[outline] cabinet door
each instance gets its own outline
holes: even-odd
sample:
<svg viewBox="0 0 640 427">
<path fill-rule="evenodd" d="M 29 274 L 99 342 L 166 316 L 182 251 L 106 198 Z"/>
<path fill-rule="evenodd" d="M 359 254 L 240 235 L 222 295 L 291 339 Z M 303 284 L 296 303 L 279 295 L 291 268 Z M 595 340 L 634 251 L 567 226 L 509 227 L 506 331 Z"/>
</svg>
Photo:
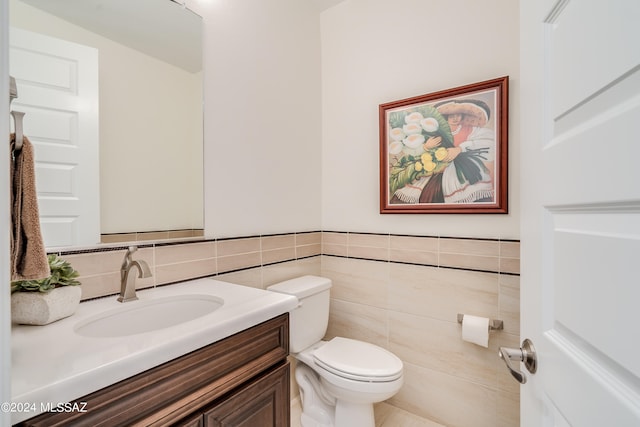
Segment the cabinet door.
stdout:
<svg viewBox="0 0 640 427">
<path fill-rule="evenodd" d="M 183 420 L 173 425 L 172 427 L 203 427 L 204 425 L 204 419 L 202 414 L 200 413 Z"/>
<path fill-rule="evenodd" d="M 204 413 L 205 427 L 290 427 L 290 386 L 289 373 L 290 367 L 288 361 L 264 374 L 255 381 L 235 392 L 221 403 Z"/>
</svg>

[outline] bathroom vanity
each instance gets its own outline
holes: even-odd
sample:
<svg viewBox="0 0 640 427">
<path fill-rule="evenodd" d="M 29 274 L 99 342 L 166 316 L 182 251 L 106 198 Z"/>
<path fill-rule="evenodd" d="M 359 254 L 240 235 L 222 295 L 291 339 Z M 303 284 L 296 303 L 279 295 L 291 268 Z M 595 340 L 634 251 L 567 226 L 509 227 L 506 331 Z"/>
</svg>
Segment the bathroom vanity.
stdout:
<svg viewBox="0 0 640 427">
<path fill-rule="evenodd" d="M 127 304 L 131 304 L 126 311 L 135 311 L 135 302 L 116 305 L 104 299 L 83 303 L 77 314 L 45 327 L 14 326 L 13 405 L 35 405 L 41 414 L 22 412 L 14 415 L 13 422 L 20 426 L 104 426 L 127 425 L 174 426 L 289 426 L 290 389 L 288 356 L 289 350 L 289 311 L 297 305 L 297 298 L 282 298 L 275 293 L 208 279 L 199 280 L 138 293 L 143 307 L 155 301 L 166 301 L 172 297 L 179 300 L 187 295 L 201 296 L 207 294 L 222 301 L 221 306 L 212 312 L 174 326 L 122 336 L 84 336 L 77 333 L 87 322 L 102 318 L 103 313 L 117 325 L 119 316 Z M 38 359 L 40 366 L 29 365 Z M 55 354 L 47 361 L 47 353 Z M 204 345 L 199 345 L 203 340 L 210 340 Z"/>
</svg>

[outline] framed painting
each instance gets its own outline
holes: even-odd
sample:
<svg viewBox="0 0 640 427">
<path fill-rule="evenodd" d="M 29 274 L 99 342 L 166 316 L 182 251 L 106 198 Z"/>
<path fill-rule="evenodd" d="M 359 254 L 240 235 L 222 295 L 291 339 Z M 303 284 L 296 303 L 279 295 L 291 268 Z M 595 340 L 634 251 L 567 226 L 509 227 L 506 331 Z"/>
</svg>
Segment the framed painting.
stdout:
<svg viewBox="0 0 640 427">
<path fill-rule="evenodd" d="M 508 179 L 508 76 L 379 105 L 380 139 L 380 212 L 384 214 L 395 213 L 410 214 L 445 213 L 508 213 L 507 199 Z"/>
</svg>

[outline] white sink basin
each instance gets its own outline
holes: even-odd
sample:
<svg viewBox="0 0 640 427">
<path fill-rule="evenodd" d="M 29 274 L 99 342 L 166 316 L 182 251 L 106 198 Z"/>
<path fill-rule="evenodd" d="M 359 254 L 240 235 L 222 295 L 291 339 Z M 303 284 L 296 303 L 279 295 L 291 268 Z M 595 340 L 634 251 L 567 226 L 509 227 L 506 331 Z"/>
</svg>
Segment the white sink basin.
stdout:
<svg viewBox="0 0 640 427">
<path fill-rule="evenodd" d="M 202 294 L 189 294 L 146 300 L 140 300 L 123 303 L 121 307 L 104 312 L 79 322 L 75 325 L 74 329 L 77 334 L 87 337 L 120 337 L 159 330 L 193 320 L 211 313 L 224 305 L 224 300 L 215 296 Z"/>
</svg>

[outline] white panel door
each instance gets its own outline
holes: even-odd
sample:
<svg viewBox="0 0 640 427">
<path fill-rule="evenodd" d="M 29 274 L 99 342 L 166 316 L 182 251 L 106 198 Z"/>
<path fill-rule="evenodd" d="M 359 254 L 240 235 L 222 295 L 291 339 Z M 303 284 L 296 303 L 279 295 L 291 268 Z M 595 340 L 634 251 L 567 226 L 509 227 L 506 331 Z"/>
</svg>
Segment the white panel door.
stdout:
<svg viewBox="0 0 640 427">
<path fill-rule="evenodd" d="M 522 426 L 640 426 L 640 166 L 640 7 L 640 0 L 559 0 L 521 0 L 521 127 L 522 252 L 521 289 L 522 337 L 533 340 L 538 356 L 538 370 L 521 389 Z"/>
<path fill-rule="evenodd" d="M 17 80 L 18 98 L 12 103 L 12 109 L 25 112 L 24 121 L 24 132 L 35 146 L 36 170 L 36 180 L 42 232 L 46 247 L 92 245 L 100 242 L 99 196 L 98 99 L 98 53 L 96 49 L 16 28 L 10 28 L 10 73 Z"/>
</svg>

